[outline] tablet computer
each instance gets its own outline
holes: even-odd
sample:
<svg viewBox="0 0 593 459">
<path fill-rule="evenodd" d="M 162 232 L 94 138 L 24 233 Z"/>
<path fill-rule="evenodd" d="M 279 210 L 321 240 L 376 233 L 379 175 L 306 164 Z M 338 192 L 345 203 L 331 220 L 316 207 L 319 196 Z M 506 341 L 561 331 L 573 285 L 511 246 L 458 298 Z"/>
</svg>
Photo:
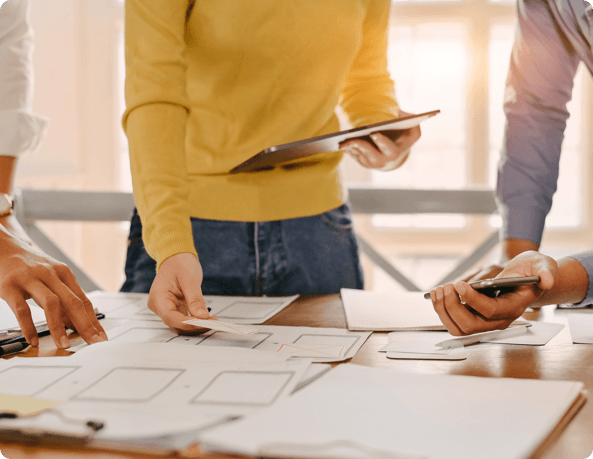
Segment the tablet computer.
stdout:
<svg viewBox="0 0 593 459">
<path fill-rule="evenodd" d="M 362 138 L 371 142 L 369 134 L 379 132 L 394 140 L 405 130 L 418 125 L 423 121 L 438 114 L 441 110 L 436 110 L 419 114 L 407 115 L 399 118 L 346 130 L 270 147 L 258 153 L 232 169 L 229 173 L 249 172 L 274 168 L 275 166 L 323 153 L 339 151 L 341 142 L 355 138 Z"/>
</svg>

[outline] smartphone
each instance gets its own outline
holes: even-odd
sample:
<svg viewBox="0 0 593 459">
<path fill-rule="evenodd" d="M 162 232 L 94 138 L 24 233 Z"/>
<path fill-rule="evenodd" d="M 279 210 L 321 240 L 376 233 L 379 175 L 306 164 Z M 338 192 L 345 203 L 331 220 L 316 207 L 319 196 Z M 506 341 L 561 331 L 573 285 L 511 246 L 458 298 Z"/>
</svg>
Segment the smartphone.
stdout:
<svg viewBox="0 0 593 459">
<path fill-rule="evenodd" d="M 527 276 L 523 277 L 502 278 L 486 279 L 469 283 L 472 288 L 489 297 L 497 297 L 502 294 L 507 293 L 515 289 L 516 287 L 524 285 L 530 285 L 537 284 L 540 280 L 540 276 Z"/>
<path fill-rule="evenodd" d="M 519 286 L 537 284 L 540 280 L 540 276 L 525 276 L 523 277 L 501 278 L 486 279 L 469 283 L 472 288 L 487 296 L 495 298 L 502 294 L 510 292 Z M 431 299 L 429 291 L 423 296 L 427 299 Z"/>
</svg>

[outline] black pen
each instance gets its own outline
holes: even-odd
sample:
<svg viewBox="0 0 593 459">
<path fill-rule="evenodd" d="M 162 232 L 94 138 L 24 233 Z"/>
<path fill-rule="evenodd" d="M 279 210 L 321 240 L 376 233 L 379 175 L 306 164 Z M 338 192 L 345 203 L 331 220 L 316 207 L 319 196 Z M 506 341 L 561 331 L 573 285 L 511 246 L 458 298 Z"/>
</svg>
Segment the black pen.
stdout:
<svg viewBox="0 0 593 459">
<path fill-rule="evenodd" d="M 25 342 L 17 342 L 15 343 L 3 345 L 0 346 L 0 357 L 6 355 L 13 354 L 21 351 L 29 347 L 29 344 Z"/>
</svg>

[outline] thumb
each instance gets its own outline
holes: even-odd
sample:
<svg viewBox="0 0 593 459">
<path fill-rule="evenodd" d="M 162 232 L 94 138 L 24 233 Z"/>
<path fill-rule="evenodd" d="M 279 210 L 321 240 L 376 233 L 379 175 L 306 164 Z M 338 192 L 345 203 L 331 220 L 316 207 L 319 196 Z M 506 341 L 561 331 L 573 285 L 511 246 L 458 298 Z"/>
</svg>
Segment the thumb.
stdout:
<svg viewBox="0 0 593 459">
<path fill-rule="evenodd" d="M 210 316 L 200 286 L 196 284 L 195 279 L 190 276 L 184 276 L 179 279 L 181 290 L 189 312 L 192 316 L 201 319 L 208 319 Z"/>
</svg>

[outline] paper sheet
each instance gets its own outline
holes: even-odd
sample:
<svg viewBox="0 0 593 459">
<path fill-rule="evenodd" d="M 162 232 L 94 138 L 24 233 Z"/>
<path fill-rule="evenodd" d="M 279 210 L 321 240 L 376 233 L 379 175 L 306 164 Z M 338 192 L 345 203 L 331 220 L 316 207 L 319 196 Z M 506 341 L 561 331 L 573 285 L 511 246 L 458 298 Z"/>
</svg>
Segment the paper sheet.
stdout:
<svg viewBox="0 0 593 459">
<path fill-rule="evenodd" d="M 393 331 L 416 330 L 446 330 L 434 309 L 431 301 L 425 299 L 422 292 L 409 292 L 385 294 L 353 289 L 341 289 L 341 295 L 349 330 Z M 522 319 L 518 319 L 514 323 L 527 323 Z"/>
<path fill-rule="evenodd" d="M 577 313 L 569 313 L 567 316 L 573 343 L 578 344 L 593 344 L 593 314 Z"/>
<path fill-rule="evenodd" d="M 511 459 L 528 457 L 552 430 L 576 399 L 584 385 L 580 382 L 417 374 L 346 364 L 335 368 L 315 382 L 274 407 L 233 423 L 206 431 L 199 438 L 206 449 L 256 457 L 315 457 L 372 458 L 421 457 L 433 459 Z"/>
<path fill-rule="evenodd" d="M 228 322 L 244 324 L 261 324 L 275 315 L 297 299 L 299 295 L 284 297 L 251 297 L 217 296 L 204 295 L 206 305 L 211 308 L 211 315 Z M 159 317 L 147 308 L 149 294 L 133 293 L 114 293 L 95 291 L 87 295 L 97 309 L 110 318 L 117 318 L 137 320 L 147 320 L 162 321 Z"/>
<path fill-rule="evenodd" d="M 444 332 L 439 332 L 427 331 L 421 332 L 404 331 L 400 332 L 393 332 L 388 334 L 388 344 L 381 349 L 380 352 L 386 352 L 386 357 L 391 359 L 436 360 L 463 360 L 467 358 L 467 350 L 462 346 L 447 348 L 436 347 L 436 344 L 446 338 L 452 336 L 448 333 Z"/>
<path fill-rule="evenodd" d="M 186 324 L 194 326 L 198 328 L 205 328 L 236 335 L 245 336 L 252 335 L 261 331 L 261 327 L 257 327 L 246 325 L 241 325 L 233 323 L 215 320 L 192 319 L 183 322 Z"/>
<path fill-rule="evenodd" d="M 370 332 L 352 332 L 342 329 L 307 327 L 271 326 L 262 325 L 256 327 L 260 331 L 249 335 L 241 335 L 215 331 L 193 336 L 179 335 L 161 322 L 143 321 L 132 321 L 119 327 L 107 331 L 110 342 L 118 343 L 125 342 L 155 342 L 204 347 L 238 347 L 279 352 L 281 344 L 300 345 L 310 346 L 309 352 L 302 351 L 294 354 L 294 358 L 312 358 L 314 362 L 336 362 L 345 360 L 354 356 L 370 335 Z M 315 352 L 312 348 L 331 346 L 342 347 L 341 355 Z M 68 350 L 76 352 L 87 347 L 85 343 Z"/>
<path fill-rule="evenodd" d="M 487 339 L 483 342 L 505 344 L 507 344 L 541 346 L 546 344 L 564 328 L 563 324 L 541 322 L 535 321 L 530 321 L 531 325 L 527 330 L 525 334 L 513 337 L 498 339 Z"/>
<path fill-rule="evenodd" d="M 288 396 L 301 380 L 311 361 L 306 360 L 288 360 L 276 353 L 238 348 L 204 348 L 170 344 L 148 343 L 106 343 L 89 346 L 69 358 L 38 358 L 34 359 L 16 358 L 9 360 L 0 367 L 0 386 L 4 394 L 41 398 L 66 402 L 58 408 L 87 418 L 110 419 L 101 435 L 105 438 L 139 437 L 171 433 L 171 425 L 163 422 L 163 418 L 179 418 L 180 422 L 174 422 L 175 429 L 181 428 L 188 419 L 195 419 L 195 423 L 186 423 L 186 428 L 210 423 L 225 418 L 246 415 L 264 407 L 268 407 Z M 31 419 L 31 425 L 43 421 Z M 152 411 L 156 417 L 149 417 Z"/>
<path fill-rule="evenodd" d="M 4 300 L 0 299 L 0 339 L 3 339 L 3 334 L 9 331 L 19 331 L 20 327 L 16 318 L 9 306 Z M 40 307 L 30 298 L 27 302 L 30 308 L 33 323 L 37 326 L 47 324 L 46 320 L 44 310 Z"/>
<path fill-rule="evenodd" d="M 429 300 L 424 299 L 422 292 L 414 292 L 394 293 L 389 295 L 354 289 L 342 289 L 341 294 L 349 330 L 368 330 L 379 331 L 402 330 L 441 330 L 445 329 Z"/>
</svg>

